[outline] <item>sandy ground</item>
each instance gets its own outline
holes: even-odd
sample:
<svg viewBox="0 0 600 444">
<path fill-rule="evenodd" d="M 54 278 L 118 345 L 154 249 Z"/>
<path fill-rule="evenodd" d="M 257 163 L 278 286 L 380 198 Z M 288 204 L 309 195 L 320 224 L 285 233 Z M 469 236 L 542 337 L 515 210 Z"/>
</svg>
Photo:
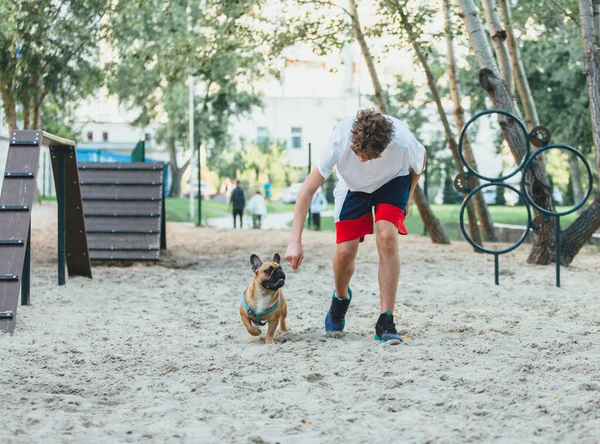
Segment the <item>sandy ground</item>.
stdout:
<svg viewBox="0 0 600 444">
<path fill-rule="evenodd" d="M 284 267 L 288 277 L 284 290 L 289 307 L 290 336 L 269 347 L 247 334 L 238 317 L 239 297 L 252 276 L 248 257 L 254 252 L 264 258 L 284 251 L 289 233 L 277 231 L 264 232 L 198 228 L 185 224 L 168 224 L 169 251 L 159 265 L 95 266 L 94 279 L 72 278 L 63 289 L 56 286 L 55 221 L 51 207 L 36 208 L 33 238 L 32 306 L 20 307 L 15 335 L 0 335 L 0 426 L 2 443 L 223 442 L 249 443 L 376 442 L 596 442 L 600 440 L 599 254 L 583 253 L 570 268 L 563 271 L 563 288 L 554 288 L 553 268 L 525 265 L 526 250 L 501 258 L 501 287 L 493 286 L 493 258 L 473 253 L 466 243 L 438 247 L 415 235 L 401 241 L 402 272 L 396 316 L 406 344 L 396 347 L 375 343 L 372 338 L 378 312 L 377 255 L 372 236 L 361 247 L 353 285 L 354 295 L 343 340 L 324 337 L 323 319 L 332 289 L 331 259 L 334 247 L 332 233 L 307 233 L 305 244 L 307 259 L 298 273 Z"/>
</svg>

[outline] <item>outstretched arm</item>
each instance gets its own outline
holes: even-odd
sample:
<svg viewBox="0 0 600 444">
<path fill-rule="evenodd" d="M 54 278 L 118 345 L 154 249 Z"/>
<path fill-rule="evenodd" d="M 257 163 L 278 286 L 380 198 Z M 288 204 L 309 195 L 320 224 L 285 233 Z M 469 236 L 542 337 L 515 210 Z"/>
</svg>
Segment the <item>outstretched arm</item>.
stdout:
<svg viewBox="0 0 600 444">
<path fill-rule="evenodd" d="M 325 180 L 317 168 L 314 168 L 304 181 L 299 191 L 294 210 L 294 214 L 292 226 L 291 238 L 286 251 L 286 258 L 289 262 L 294 270 L 297 270 L 301 265 L 303 258 L 302 244 L 301 242 L 305 219 L 308 213 L 313 196 L 317 190 Z"/>
</svg>

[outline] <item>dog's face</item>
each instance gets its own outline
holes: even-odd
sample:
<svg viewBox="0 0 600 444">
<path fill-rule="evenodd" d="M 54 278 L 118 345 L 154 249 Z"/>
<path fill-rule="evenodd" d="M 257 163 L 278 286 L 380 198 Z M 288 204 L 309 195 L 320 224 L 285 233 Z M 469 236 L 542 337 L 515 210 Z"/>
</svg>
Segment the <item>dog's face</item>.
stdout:
<svg viewBox="0 0 600 444">
<path fill-rule="evenodd" d="M 255 279 L 266 289 L 275 291 L 284 286 L 285 280 L 285 275 L 280 266 L 280 258 L 279 254 L 274 254 L 272 262 L 263 263 L 257 255 L 251 254 L 250 261 L 255 275 Z"/>
</svg>

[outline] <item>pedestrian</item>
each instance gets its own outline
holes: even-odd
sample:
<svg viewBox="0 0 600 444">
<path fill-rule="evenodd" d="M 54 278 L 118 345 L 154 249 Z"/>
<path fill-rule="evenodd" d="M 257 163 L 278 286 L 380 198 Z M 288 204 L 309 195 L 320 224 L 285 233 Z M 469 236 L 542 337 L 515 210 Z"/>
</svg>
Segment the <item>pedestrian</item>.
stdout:
<svg viewBox="0 0 600 444">
<path fill-rule="evenodd" d="M 243 214 L 246 203 L 246 199 L 245 192 L 241 186 L 239 180 L 235 180 L 235 187 L 231 194 L 230 204 L 233 210 L 233 224 L 234 230 L 236 227 L 236 219 L 239 215 L 240 223 L 240 229 L 243 228 Z"/>
<path fill-rule="evenodd" d="M 313 197 L 311 202 L 310 211 L 312 219 L 313 226 L 315 230 L 320 231 L 321 229 L 321 211 L 326 209 L 327 205 L 327 201 L 321 186 L 317 191 Z"/>
<path fill-rule="evenodd" d="M 262 225 L 262 217 L 267 215 L 267 208 L 266 203 L 264 198 L 258 189 L 255 194 L 250 199 L 247 207 L 252 216 L 252 223 L 254 229 L 260 229 Z"/>
</svg>

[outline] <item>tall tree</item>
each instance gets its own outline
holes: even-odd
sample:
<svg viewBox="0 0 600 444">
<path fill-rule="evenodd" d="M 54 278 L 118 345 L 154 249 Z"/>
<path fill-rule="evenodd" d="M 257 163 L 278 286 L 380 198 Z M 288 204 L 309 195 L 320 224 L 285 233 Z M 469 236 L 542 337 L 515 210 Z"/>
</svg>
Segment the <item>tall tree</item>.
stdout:
<svg viewBox="0 0 600 444">
<path fill-rule="evenodd" d="M 503 19 L 505 26 L 505 31 L 514 75 L 519 95 L 524 111 L 527 128 L 531 130 L 534 127 L 540 125 L 540 121 L 538 115 L 536 106 L 531 91 L 521 54 L 518 41 L 516 39 L 512 25 L 511 12 L 511 6 L 508 0 L 499 0 Z"/>
<path fill-rule="evenodd" d="M 378 107 L 382 113 L 389 113 L 389 104 L 381 84 L 360 23 L 357 5 L 355 0 L 349 0 L 349 11 L 346 11 L 350 16 L 352 24 L 353 33 L 361 48 L 361 51 L 367 65 L 375 93 L 376 102 Z M 438 243 L 446 244 L 450 243 L 449 239 L 443 228 L 441 223 L 434 214 L 425 195 L 418 183 L 414 192 L 414 198 L 425 226 L 433 242 Z"/>
<path fill-rule="evenodd" d="M 411 45 L 425 74 L 430 92 L 436 106 L 444 131 L 446 137 L 446 141 L 450 149 L 455 168 L 457 172 L 463 172 L 464 170 L 458 151 L 458 147 L 455 136 L 451 128 L 448 117 L 442 103 L 439 91 L 432 70 L 425 54 L 421 46 L 417 33 L 413 24 L 409 19 L 406 4 L 402 4 L 399 0 L 391 0 L 388 4 L 391 9 L 390 14 L 399 16 L 401 26 L 407 36 L 409 44 Z M 481 245 L 482 241 L 475 208 L 475 202 L 470 200 L 467 206 L 467 210 L 469 225 L 469 229 L 471 237 L 477 244 Z M 450 179 L 449 171 L 447 171 L 446 182 Z M 465 198 L 468 192 L 463 192 Z M 384 9 L 384 13 L 389 12 Z"/>
<path fill-rule="evenodd" d="M 472 0 L 459 0 L 473 49 L 480 67 L 479 77 L 481 85 L 488 93 L 497 108 L 503 109 L 519 116 L 518 110 L 514 108 L 508 89 L 498 75 L 498 70 L 489 45 L 483 36 L 483 30 L 476 6 Z M 600 226 L 600 194 L 581 214 L 574 223 L 561 233 L 561 248 L 560 257 L 562 265 L 568 265 L 585 243 Z M 591 0 L 580 0 L 580 11 L 588 77 L 592 120 L 595 129 L 598 125 L 599 119 L 597 110 L 600 102 L 597 96 L 600 92 L 600 81 L 598 65 L 598 53 L 594 49 L 594 42 Z M 550 184 L 542 162 L 534 162 L 526 179 L 526 186 L 531 197 L 541 208 L 554 209 Z M 553 231 L 544 236 L 536 236 L 528 259 L 529 263 L 547 264 L 553 261 L 555 249 Z M 520 162 L 525 154 L 525 138 L 516 125 L 509 120 L 500 117 L 499 121 L 504 136 L 516 161 Z M 599 142 L 595 142 L 597 154 Z"/>
<path fill-rule="evenodd" d="M 593 10 L 594 28 L 596 39 L 596 43 L 598 47 L 598 50 L 600 50 L 600 0 L 593 0 Z"/>
<path fill-rule="evenodd" d="M 255 1 L 243 0 L 234 2 L 206 1 L 202 3 L 181 0 L 176 2 L 162 1 L 157 5 L 153 3 L 118 2 L 110 21 L 110 40 L 118 51 L 118 61 L 110 66 L 110 91 L 119 94 L 119 99 L 128 106 L 140 110 L 136 123 L 143 126 L 159 119 L 159 110 L 167 108 L 167 118 L 161 136 L 169 148 L 171 170 L 174 184 L 173 192 L 177 192 L 181 177 L 188 163 L 179 164 L 180 153 L 187 151 L 187 132 L 184 127 L 187 115 L 180 104 L 188 102 L 182 88 L 189 76 L 193 76 L 199 100 L 195 100 L 196 132 L 194 143 L 201 142 L 208 147 L 210 164 L 218 162 L 220 153 L 226 148 L 229 121 L 234 116 L 243 115 L 260 102 L 253 85 L 267 71 L 265 47 L 270 51 L 269 41 L 256 25 Z"/>
<path fill-rule="evenodd" d="M 480 68 L 479 77 L 481 85 L 488 93 L 493 102 L 496 109 L 502 109 L 520 117 L 519 110 L 515 107 L 509 88 L 500 77 L 499 70 L 484 32 L 477 8 L 472 0 L 459 0 L 470 40 Z M 530 196 L 540 207 L 554 210 L 554 204 L 551 194 L 550 182 L 541 162 L 533 161 L 526 179 L 526 185 Z M 521 163 L 526 154 L 526 141 L 525 136 L 518 125 L 513 120 L 500 115 L 498 119 L 503 134 L 517 163 Z M 533 246 L 528 260 L 534 263 L 550 263 L 553 241 L 549 235 L 535 237 Z"/>
<path fill-rule="evenodd" d="M 450 0 L 443 0 L 446 45 L 448 61 L 448 71 L 451 97 L 454 105 L 454 115 L 457 128 L 459 132 L 465 127 L 465 113 L 462 103 L 462 96 L 460 87 L 460 83 L 454 46 L 454 36 Z M 483 193 L 476 193 L 472 198 L 475 204 L 481 227 L 485 240 L 493 242 L 497 241 L 497 237 L 491 216 L 484 198 Z M 469 137 L 466 133 L 463 142 L 463 149 L 464 157 L 474 170 L 478 171 L 478 166 L 475 157 L 471 148 Z M 475 185 L 479 186 L 479 179 L 476 177 Z"/>
<path fill-rule="evenodd" d="M 108 8 L 107 0 L 90 0 L 85 2 L 66 0 L 59 2 L 52 0 L 41 0 L 34 2 L 22 0 L 11 1 L 0 0 L 0 9 L 8 11 L 8 23 L 0 29 L 0 87 L 4 107 L 11 129 L 17 126 L 16 106 L 21 104 L 23 111 L 23 124 L 25 129 L 32 127 L 38 129 L 42 126 L 41 111 L 45 99 L 50 97 L 57 102 L 74 101 L 88 96 L 94 89 L 100 85 L 103 77 L 98 63 L 99 55 L 99 46 L 102 30 L 102 19 Z"/>
<path fill-rule="evenodd" d="M 495 50 L 501 76 L 502 79 L 508 87 L 510 92 L 514 97 L 514 89 L 513 74 L 508 50 L 506 44 L 507 33 L 503 28 L 500 21 L 495 0 L 482 0 L 482 4 L 489 31 Z"/>
</svg>

